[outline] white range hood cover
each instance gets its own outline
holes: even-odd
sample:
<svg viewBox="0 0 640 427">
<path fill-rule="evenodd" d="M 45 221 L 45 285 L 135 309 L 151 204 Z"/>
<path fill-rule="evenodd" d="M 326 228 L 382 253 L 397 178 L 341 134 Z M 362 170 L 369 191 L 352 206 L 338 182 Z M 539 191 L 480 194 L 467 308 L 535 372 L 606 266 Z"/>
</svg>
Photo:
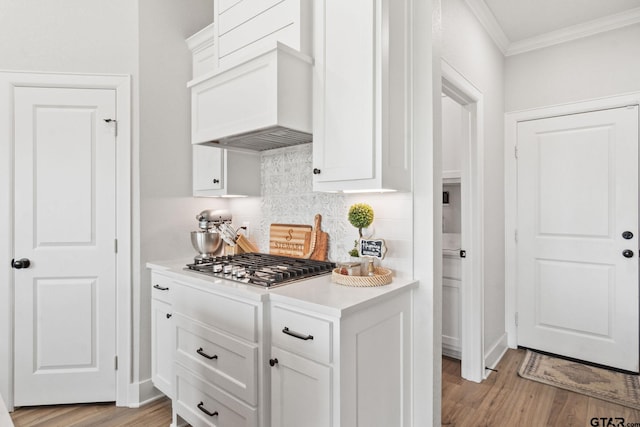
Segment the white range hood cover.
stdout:
<svg viewBox="0 0 640 427">
<path fill-rule="evenodd" d="M 305 143 L 312 142 L 312 59 L 278 42 L 275 48 L 257 57 L 226 70 L 210 73 L 190 82 L 188 86 L 192 91 L 192 143 L 213 145 L 233 150 L 242 150 L 262 151 Z"/>
</svg>

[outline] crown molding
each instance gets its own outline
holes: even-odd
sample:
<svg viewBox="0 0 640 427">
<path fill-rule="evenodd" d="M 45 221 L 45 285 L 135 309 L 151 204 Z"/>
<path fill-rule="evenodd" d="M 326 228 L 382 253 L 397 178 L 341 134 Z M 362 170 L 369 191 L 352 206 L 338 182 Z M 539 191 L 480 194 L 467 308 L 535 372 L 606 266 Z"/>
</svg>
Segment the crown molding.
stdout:
<svg viewBox="0 0 640 427">
<path fill-rule="evenodd" d="M 635 24 L 640 22 L 640 7 L 627 11 L 568 27 L 562 29 L 512 43 L 508 47 L 505 56 L 509 56 L 547 47 L 609 31 Z"/>
<path fill-rule="evenodd" d="M 565 28 L 515 42 L 509 40 L 484 0 L 466 0 L 467 5 L 496 44 L 500 51 L 506 56 L 511 56 L 559 44 L 635 24 L 640 23 L 640 7 Z"/>
<path fill-rule="evenodd" d="M 491 11 L 486 4 L 484 0 L 465 0 L 468 6 L 500 50 L 505 55 L 510 45 L 510 41 L 507 37 Z"/>
</svg>

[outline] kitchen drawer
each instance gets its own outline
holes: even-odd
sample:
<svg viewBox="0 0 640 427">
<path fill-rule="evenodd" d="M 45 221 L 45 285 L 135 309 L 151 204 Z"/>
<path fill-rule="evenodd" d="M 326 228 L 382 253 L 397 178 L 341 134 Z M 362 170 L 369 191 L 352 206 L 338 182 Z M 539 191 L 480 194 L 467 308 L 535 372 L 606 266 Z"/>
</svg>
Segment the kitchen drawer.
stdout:
<svg viewBox="0 0 640 427">
<path fill-rule="evenodd" d="M 461 280 L 461 267 L 462 269 L 461 260 L 459 257 L 453 257 L 443 256 L 443 277 L 448 279 Z"/>
<path fill-rule="evenodd" d="M 249 406 L 226 394 L 212 385 L 204 381 L 196 375 L 179 365 L 176 365 L 176 398 L 174 402 L 174 410 L 193 427 L 207 426 L 226 427 L 258 427 L 258 422 L 257 408 Z"/>
<path fill-rule="evenodd" d="M 332 359 L 332 322 L 322 319 L 278 305 L 273 305 L 271 313 L 272 345 L 273 345 L 313 360 L 323 363 L 331 363 Z"/>
<path fill-rule="evenodd" d="M 258 348 L 257 344 L 248 344 L 206 327 L 177 313 L 174 317 L 177 339 L 175 361 L 183 365 L 201 377 L 252 405 L 257 405 L 257 366 Z"/>
<path fill-rule="evenodd" d="M 171 298 L 175 284 L 172 279 L 166 276 L 160 274 L 156 272 L 151 272 L 152 298 L 158 300 L 171 304 L 173 299 Z"/>
<path fill-rule="evenodd" d="M 174 312 L 179 313 L 213 327 L 252 342 L 257 342 L 257 306 L 251 303 L 207 291 L 179 282 L 174 294 Z"/>
</svg>

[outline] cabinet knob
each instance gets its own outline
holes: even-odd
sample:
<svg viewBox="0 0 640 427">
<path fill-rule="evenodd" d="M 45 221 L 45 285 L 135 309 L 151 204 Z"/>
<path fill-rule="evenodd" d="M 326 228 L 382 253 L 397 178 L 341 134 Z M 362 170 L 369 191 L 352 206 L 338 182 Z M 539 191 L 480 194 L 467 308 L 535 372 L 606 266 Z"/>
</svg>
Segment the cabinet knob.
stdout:
<svg viewBox="0 0 640 427">
<path fill-rule="evenodd" d="M 171 313 L 167 313 L 166 316 L 167 319 L 169 319 L 173 316 L 172 315 Z"/>
<path fill-rule="evenodd" d="M 278 364 L 278 359 L 276 358 L 272 359 L 270 359 L 269 362 L 270 366 L 273 367 L 277 364 Z"/>
<path fill-rule="evenodd" d="M 220 182 L 219 179 L 215 178 L 214 178 L 212 182 L 215 184 L 218 184 Z"/>
<path fill-rule="evenodd" d="M 634 256 L 634 252 L 632 250 L 626 249 L 622 252 L 622 255 L 626 258 L 632 258 Z"/>
<path fill-rule="evenodd" d="M 321 170 L 317 168 L 314 168 L 313 170 L 313 174 L 316 175 L 320 174 L 321 172 Z"/>
</svg>

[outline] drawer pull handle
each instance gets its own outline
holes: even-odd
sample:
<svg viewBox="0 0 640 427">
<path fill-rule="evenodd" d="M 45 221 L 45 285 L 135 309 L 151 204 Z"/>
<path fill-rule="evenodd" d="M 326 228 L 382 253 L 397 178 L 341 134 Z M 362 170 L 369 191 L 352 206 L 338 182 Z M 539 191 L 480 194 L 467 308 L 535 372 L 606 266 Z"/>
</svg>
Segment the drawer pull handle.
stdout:
<svg viewBox="0 0 640 427">
<path fill-rule="evenodd" d="M 270 359 L 269 362 L 270 366 L 273 367 L 277 364 L 278 364 L 278 359 L 276 358 L 272 359 Z"/>
<path fill-rule="evenodd" d="M 313 336 L 308 334 L 309 335 L 305 335 L 294 331 L 290 331 L 288 327 L 284 327 L 282 331 L 284 333 L 293 337 L 303 340 L 313 340 Z"/>
<path fill-rule="evenodd" d="M 201 401 L 197 406 L 198 409 L 204 413 L 211 417 L 216 416 L 218 416 L 218 412 L 217 411 L 213 412 L 208 411 L 205 407 L 204 409 L 204 403 Z"/>
<path fill-rule="evenodd" d="M 216 355 L 211 356 L 205 353 L 202 347 L 196 350 L 196 352 L 200 355 L 210 360 L 217 359 L 218 359 L 218 356 Z"/>
<path fill-rule="evenodd" d="M 170 289 L 167 287 L 163 287 L 157 284 L 156 283 L 153 287 L 156 289 L 163 291 L 167 291 Z"/>
</svg>

